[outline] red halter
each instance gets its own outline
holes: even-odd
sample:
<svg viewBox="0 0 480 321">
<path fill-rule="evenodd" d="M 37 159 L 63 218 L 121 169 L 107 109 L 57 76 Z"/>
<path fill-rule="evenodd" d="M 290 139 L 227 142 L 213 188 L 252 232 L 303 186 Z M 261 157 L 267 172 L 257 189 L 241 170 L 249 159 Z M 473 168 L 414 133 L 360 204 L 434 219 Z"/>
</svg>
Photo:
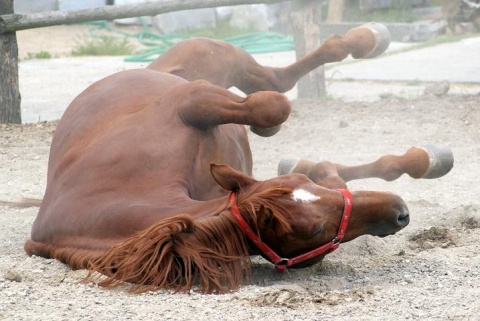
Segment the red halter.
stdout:
<svg viewBox="0 0 480 321">
<path fill-rule="evenodd" d="M 282 258 L 260 239 L 258 235 L 254 233 L 248 224 L 240 213 L 235 201 L 235 192 L 230 193 L 231 206 L 230 211 L 238 223 L 244 233 L 263 253 L 266 256 L 275 264 L 275 268 L 277 272 L 284 272 L 286 268 L 293 265 L 318 256 L 322 254 L 327 254 L 332 252 L 338 248 L 345 234 L 348 224 L 351 212 L 353 200 L 350 192 L 346 189 L 337 189 L 338 192 L 341 193 L 344 199 L 344 209 L 339 228 L 336 235 L 333 240 L 315 249 L 292 258 Z"/>
</svg>

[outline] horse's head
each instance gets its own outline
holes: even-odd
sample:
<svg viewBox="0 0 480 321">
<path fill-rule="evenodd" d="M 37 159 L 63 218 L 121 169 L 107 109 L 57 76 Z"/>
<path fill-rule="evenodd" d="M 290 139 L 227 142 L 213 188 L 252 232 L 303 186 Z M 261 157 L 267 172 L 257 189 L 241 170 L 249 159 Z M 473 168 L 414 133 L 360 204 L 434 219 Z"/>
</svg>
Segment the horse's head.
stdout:
<svg viewBox="0 0 480 321">
<path fill-rule="evenodd" d="M 318 186 L 305 176 L 301 174 L 292 174 L 280 176 L 266 181 L 258 181 L 249 176 L 235 170 L 226 165 L 212 165 L 212 175 L 219 185 L 230 191 L 238 191 L 236 202 L 241 214 L 255 235 L 259 235 L 262 243 L 268 248 L 254 253 L 263 255 L 274 261 L 273 257 L 264 254 L 269 248 L 281 258 L 294 258 L 298 256 L 304 256 L 298 267 L 308 266 L 318 262 L 329 252 L 337 241 L 341 221 L 345 219 L 344 210 L 347 203 L 353 199 L 353 205 L 350 218 L 342 242 L 346 242 L 366 234 L 382 237 L 396 233 L 409 223 L 409 214 L 407 206 L 399 196 L 390 193 L 361 191 L 353 192 L 350 200 L 344 200 L 345 196 L 337 191 Z M 324 251 L 315 251 L 323 245 L 327 246 Z M 257 247 L 263 247 L 258 245 L 257 241 L 253 240 Z M 313 255 L 303 255 L 312 251 Z"/>
</svg>

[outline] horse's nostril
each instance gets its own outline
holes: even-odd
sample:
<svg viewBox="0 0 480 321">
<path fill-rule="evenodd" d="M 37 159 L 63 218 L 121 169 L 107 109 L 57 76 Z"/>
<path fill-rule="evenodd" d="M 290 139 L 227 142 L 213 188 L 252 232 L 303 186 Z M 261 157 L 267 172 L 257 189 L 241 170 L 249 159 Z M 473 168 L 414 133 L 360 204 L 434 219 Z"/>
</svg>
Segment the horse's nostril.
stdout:
<svg viewBox="0 0 480 321">
<path fill-rule="evenodd" d="M 398 215 L 397 220 L 398 224 L 403 227 L 405 227 L 409 222 L 409 212 L 407 211 L 403 211 Z"/>
</svg>

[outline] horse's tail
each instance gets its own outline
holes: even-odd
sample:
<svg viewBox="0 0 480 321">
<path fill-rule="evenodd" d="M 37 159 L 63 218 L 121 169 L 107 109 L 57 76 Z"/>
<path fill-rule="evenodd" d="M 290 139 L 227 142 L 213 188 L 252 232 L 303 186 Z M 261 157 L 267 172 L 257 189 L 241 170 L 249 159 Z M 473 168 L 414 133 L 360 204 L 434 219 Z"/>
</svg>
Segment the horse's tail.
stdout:
<svg viewBox="0 0 480 321">
<path fill-rule="evenodd" d="M 0 199 L 0 206 L 6 206 L 14 208 L 23 208 L 36 207 L 40 207 L 42 202 L 42 200 L 38 199 L 24 198 L 20 201 L 14 201 L 16 202 L 7 201 L 1 201 Z"/>
<path fill-rule="evenodd" d="M 128 282 L 133 283 L 131 291 L 137 293 L 164 288 L 185 292 L 198 284 L 200 292 L 209 293 L 220 293 L 237 288 L 250 273 L 250 260 L 247 243 L 242 233 L 236 228 L 234 223 L 221 215 L 211 217 L 195 223 L 189 215 L 179 215 L 161 221 L 127 239 L 123 242 L 106 250 L 100 258 L 89 263 L 89 273 L 84 281 L 96 281 L 100 286 L 113 287 Z M 96 271 L 107 277 L 95 277 Z"/>
</svg>

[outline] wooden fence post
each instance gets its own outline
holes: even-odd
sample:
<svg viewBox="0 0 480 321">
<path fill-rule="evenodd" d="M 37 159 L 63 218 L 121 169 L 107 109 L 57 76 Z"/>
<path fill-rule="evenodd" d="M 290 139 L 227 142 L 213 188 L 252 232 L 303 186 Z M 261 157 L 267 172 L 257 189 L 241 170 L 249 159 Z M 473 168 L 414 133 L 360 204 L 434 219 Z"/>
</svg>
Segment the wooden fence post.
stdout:
<svg viewBox="0 0 480 321">
<path fill-rule="evenodd" d="M 5 33 L 0 33 L 0 123 L 21 123 L 21 99 L 19 90 L 18 73 L 18 49 L 16 35 L 16 31 Z M 13 0 L 2 0 L 0 3 L 0 15 L 14 13 Z"/>
<path fill-rule="evenodd" d="M 343 12 L 345 8 L 345 0 L 330 0 L 329 3 L 328 8 L 328 12 L 326 20 L 327 23 L 341 23 L 343 20 Z"/>
<path fill-rule="evenodd" d="M 292 1 L 292 25 L 296 50 L 297 60 L 306 54 L 313 51 L 319 47 L 321 43 L 320 34 L 321 20 L 321 6 L 320 1 L 314 0 L 301 0 L 297 1 Z M 326 94 L 324 68 L 322 66 L 312 71 L 304 77 L 298 83 L 298 98 L 323 98 Z"/>
</svg>

